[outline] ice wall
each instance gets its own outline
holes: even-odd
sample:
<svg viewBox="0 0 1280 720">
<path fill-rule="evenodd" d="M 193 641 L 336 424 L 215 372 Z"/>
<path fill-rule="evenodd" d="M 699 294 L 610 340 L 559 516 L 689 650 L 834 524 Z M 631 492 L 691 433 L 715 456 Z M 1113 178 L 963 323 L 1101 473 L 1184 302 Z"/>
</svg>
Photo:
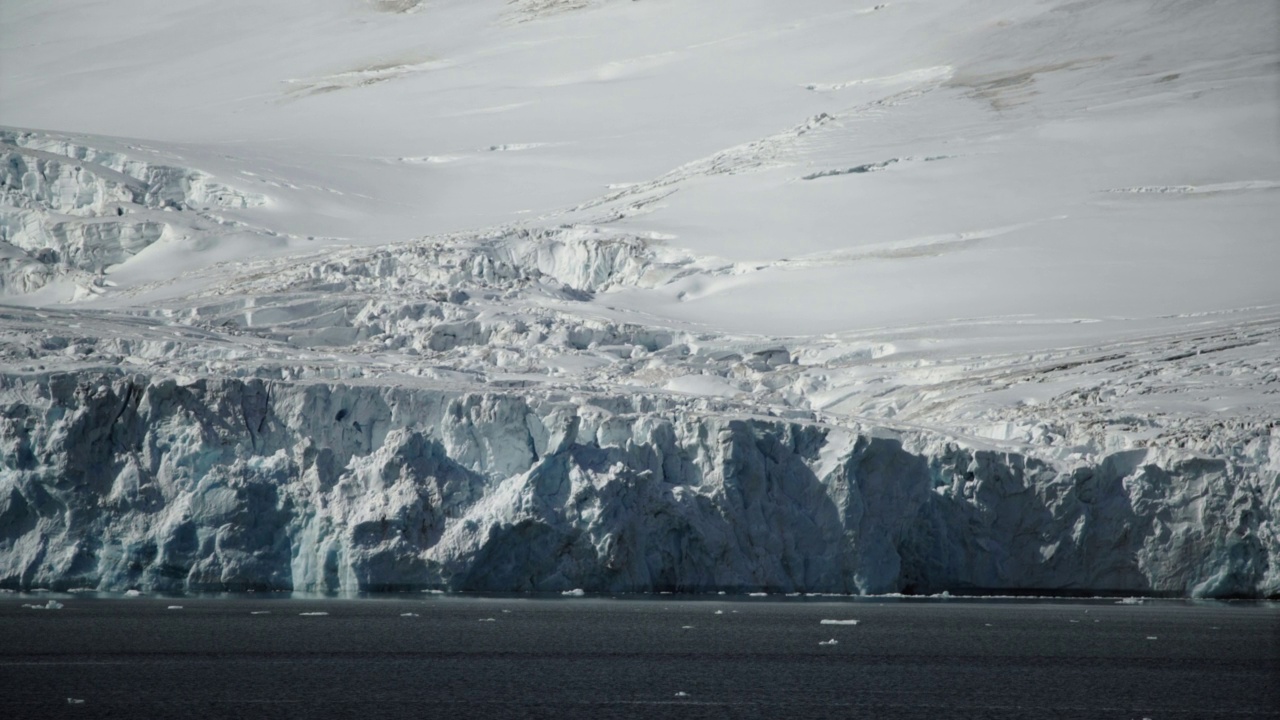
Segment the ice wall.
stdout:
<svg viewBox="0 0 1280 720">
<path fill-rule="evenodd" d="M 1252 450 L 1263 464 L 1250 468 L 1164 449 L 1115 453 L 1092 465 L 1067 466 L 1017 454 L 978 449 L 944 437 L 742 416 L 679 396 L 477 392 L 447 387 L 151 377 L 99 371 L 0 375 L 0 586 L 204 591 L 247 588 L 334 591 L 427 588 L 502 591 L 585 589 L 603 591 L 749 589 L 868 593 L 985 589 L 1152 592 L 1214 596 L 1280 595 L 1277 571 L 1280 445 L 1272 434 Z"/>
</svg>

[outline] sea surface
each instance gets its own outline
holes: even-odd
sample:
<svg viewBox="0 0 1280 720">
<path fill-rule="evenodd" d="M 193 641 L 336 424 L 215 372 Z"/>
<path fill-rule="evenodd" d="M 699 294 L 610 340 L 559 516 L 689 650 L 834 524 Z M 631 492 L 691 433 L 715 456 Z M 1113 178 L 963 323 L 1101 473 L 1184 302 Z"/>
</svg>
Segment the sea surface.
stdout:
<svg viewBox="0 0 1280 720">
<path fill-rule="evenodd" d="M 0 718 L 206 718 L 991 718 L 1280 718 L 1280 604 L 1167 601 L 1121 604 L 1111 600 L 825 599 L 769 597 L 481 597 L 410 594 L 349 600 L 251 595 L 228 597 L 142 597 L 0 593 Z M 32 609 L 53 599 L 61 609 Z M 857 624 L 822 624 L 822 620 L 858 620 Z"/>
</svg>

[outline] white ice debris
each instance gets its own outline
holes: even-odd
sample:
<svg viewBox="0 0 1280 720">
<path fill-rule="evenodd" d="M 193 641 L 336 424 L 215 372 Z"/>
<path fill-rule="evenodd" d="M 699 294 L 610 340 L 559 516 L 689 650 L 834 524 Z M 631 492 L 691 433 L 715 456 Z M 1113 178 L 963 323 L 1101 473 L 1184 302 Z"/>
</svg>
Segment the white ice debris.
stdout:
<svg viewBox="0 0 1280 720">
<path fill-rule="evenodd" d="M 330 614 L 328 612 L 318 611 L 312 612 L 302 612 L 298 614 L 301 616 L 312 617 L 323 616 L 327 616 Z"/>
<path fill-rule="evenodd" d="M 1116 601 L 1116 604 L 1125 605 L 1140 605 L 1145 603 L 1145 599 L 1138 597 L 1127 597 Z"/>
<path fill-rule="evenodd" d="M 167 606 L 168 611 L 169 610 L 179 610 L 183 609 L 183 606 L 179 605 L 171 605 Z"/>
<path fill-rule="evenodd" d="M 46 604 L 42 605 L 28 604 L 23 604 L 22 607 L 27 608 L 41 610 L 56 610 L 61 609 L 65 606 L 56 600 L 49 600 Z"/>
<path fill-rule="evenodd" d="M 478 621 L 480 622 L 496 622 L 495 618 L 483 618 Z"/>
<path fill-rule="evenodd" d="M 822 619 L 819 624 L 826 625 L 846 625 L 853 626 L 858 625 L 860 621 L 856 619 Z"/>
<path fill-rule="evenodd" d="M 251 616 L 252 615 L 260 615 L 271 614 L 271 611 L 259 610 L 261 611 L 250 611 Z"/>
<path fill-rule="evenodd" d="M 719 615 L 723 614 L 723 610 L 719 610 L 719 609 L 715 611 L 714 614 Z"/>
<path fill-rule="evenodd" d="M 820 641 L 818 644 L 821 646 L 833 646 L 839 644 L 837 639 L 832 638 L 826 641 Z"/>
<path fill-rule="evenodd" d="M 127 597 L 138 597 L 143 595 L 142 591 L 135 589 L 130 589 L 125 591 L 124 595 Z"/>
<path fill-rule="evenodd" d="M 90 587 L 133 594 L 272 591 L 335 594 L 396 590 L 592 593 L 906 594 L 943 599 L 951 588 L 1054 588 L 1215 597 L 1280 595 L 1280 289 L 1280 172 L 1274 2 L 1162 3 L 1160 12 L 1117 10 L 1114 3 L 969 0 L 850 9 L 848 1 L 750 2 L 734 11 L 699 2 L 336 2 L 219 0 L 219 14 L 258 18 L 228 40 L 204 3 L 169 3 L 157 24 L 152 0 L 117 0 L 62 12 L 6 12 L 0 72 L 0 586 Z M 364 16 L 371 5 L 426 8 L 415 17 Z M 946 43 L 920 43 L 944 27 Z"/>
<path fill-rule="evenodd" d="M 682 691 L 677 691 L 674 696 L 680 698 L 689 697 L 689 693 Z"/>
<path fill-rule="evenodd" d="M 421 616 L 417 613 L 409 612 L 405 612 L 407 613 L 402 613 L 401 612 L 400 617 L 418 617 Z"/>
</svg>

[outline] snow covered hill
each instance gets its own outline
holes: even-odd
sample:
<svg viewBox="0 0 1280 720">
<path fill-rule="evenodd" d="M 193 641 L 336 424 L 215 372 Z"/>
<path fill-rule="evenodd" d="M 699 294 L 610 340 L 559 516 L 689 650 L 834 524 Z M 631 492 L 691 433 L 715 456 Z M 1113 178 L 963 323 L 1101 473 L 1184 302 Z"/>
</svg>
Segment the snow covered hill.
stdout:
<svg viewBox="0 0 1280 720">
<path fill-rule="evenodd" d="M 877 593 L 1013 589 L 1245 596 L 1280 595 L 1280 36 L 1275 2 L 924 0 L 883 3 L 648 0 L 292 0 L 277 3 L 10 0 L 0 16 L 0 586 L 186 589 L 786 590 Z"/>
</svg>

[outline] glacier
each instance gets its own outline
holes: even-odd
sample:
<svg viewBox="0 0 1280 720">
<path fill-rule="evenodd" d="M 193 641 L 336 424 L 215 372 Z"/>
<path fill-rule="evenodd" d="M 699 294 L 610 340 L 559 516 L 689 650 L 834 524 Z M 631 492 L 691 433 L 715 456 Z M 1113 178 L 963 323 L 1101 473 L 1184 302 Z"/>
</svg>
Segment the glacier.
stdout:
<svg viewBox="0 0 1280 720">
<path fill-rule="evenodd" d="M 0 588 L 153 592 L 290 591 L 340 594 L 378 591 L 601 592 L 1020 593 L 1280 598 L 1280 247 L 1273 238 L 1280 221 L 1280 51 L 1275 3 L 1140 2 L 733 3 L 731 8 L 624 0 L 227 2 L 176 7 L 159 16 L 142 0 L 111 5 L 12 0 L 0 13 Z"/>
</svg>

